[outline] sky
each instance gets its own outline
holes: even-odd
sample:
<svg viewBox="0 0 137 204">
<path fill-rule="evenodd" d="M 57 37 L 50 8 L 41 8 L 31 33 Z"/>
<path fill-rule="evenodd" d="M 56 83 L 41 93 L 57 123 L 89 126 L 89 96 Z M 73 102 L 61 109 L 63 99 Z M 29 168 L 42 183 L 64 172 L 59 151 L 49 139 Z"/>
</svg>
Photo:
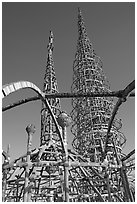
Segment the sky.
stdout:
<svg viewBox="0 0 137 204">
<path fill-rule="evenodd" d="M 81 9 L 87 30 L 88 35 L 93 45 L 96 54 L 101 57 L 103 64 L 103 70 L 111 85 L 111 91 L 123 89 L 135 78 L 135 10 L 133 2 L 115 2 L 103 3 L 83 2 L 48 2 L 38 3 L 34 2 L 28 3 L 10 2 L 5 2 L 2 6 L 2 85 L 22 80 L 33 82 L 42 90 L 47 57 L 47 47 L 50 30 L 52 30 L 54 35 L 54 51 L 53 55 L 56 75 L 58 83 L 59 92 L 70 92 L 73 74 L 73 62 L 75 58 L 76 48 L 78 36 L 77 26 L 78 6 Z M 28 124 L 34 124 L 37 130 L 33 136 L 32 144 L 32 148 L 39 147 L 40 141 L 40 121 L 41 101 L 37 101 L 25 104 L 2 113 L 2 148 L 6 151 L 8 143 L 10 146 L 10 155 L 12 160 L 26 153 L 27 137 L 26 128 Z M 123 150 L 124 153 L 128 153 L 135 147 L 135 102 L 134 98 L 128 98 L 127 102 L 120 107 L 117 117 L 122 119 L 123 126 L 121 130 L 127 138 L 127 142 Z M 36 95 L 32 90 L 22 90 L 12 94 L 3 99 L 3 107 L 19 100 Z M 71 99 L 61 99 L 61 106 L 68 114 L 72 111 Z M 67 131 L 68 143 L 68 147 L 72 149 L 71 144 L 73 137 L 69 126 Z"/>
</svg>

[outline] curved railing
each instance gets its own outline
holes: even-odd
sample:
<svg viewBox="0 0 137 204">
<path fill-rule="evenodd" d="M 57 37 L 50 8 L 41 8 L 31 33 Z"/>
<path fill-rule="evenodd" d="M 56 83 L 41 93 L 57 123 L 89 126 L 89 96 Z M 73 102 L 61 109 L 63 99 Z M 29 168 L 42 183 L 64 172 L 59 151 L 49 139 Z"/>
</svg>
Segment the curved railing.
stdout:
<svg viewBox="0 0 137 204">
<path fill-rule="evenodd" d="M 2 98 L 3 98 L 9 95 L 10 94 L 15 92 L 21 89 L 24 89 L 29 88 L 35 91 L 39 96 L 42 101 L 43 101 L 52 117 L 53 120 L 57 129 L 63 150 L 65 153 L 65 150 L 62 136 L 60 131 L 59 126 L 50 106 L 47 100 L 46 98 L 45 100 L 45 95 L 36 85 L 31 82 L 25 81 L 20 81 L 18 82 L 14 82 L 3 86 L 2 89 Z"/>
</svg>

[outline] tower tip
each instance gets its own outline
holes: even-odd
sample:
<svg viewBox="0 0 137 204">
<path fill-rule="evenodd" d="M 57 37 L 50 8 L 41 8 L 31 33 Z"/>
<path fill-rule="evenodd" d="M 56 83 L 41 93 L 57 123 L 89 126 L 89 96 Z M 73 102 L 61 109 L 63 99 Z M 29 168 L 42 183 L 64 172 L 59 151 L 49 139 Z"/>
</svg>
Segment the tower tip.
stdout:
<svg viewBox="0 0 137 204">
<path fill-rule="evenodd" d="M 50 30 L 50 36 L 54 37 L 53 36 L 53 31 Z"/>
<path fill-rule="evenodd" d="M 53 44 L 54 36 L 53 37 L 53 33 L 50 29 L 49 42 L 47 47 L 49 52 L 50 50 L 53 51 L 53 46 L 54 48 Z"/>
<path fill-rule="evenodd" d="M 80 7 L 78 7 L 78 15 L 82 16 L 82 13 Z"/>
</svg>

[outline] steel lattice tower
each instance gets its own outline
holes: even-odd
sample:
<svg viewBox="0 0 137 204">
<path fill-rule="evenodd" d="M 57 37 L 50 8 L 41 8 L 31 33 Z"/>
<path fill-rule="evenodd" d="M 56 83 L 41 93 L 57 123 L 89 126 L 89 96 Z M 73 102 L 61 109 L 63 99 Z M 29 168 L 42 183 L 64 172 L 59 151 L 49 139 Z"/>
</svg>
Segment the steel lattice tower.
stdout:
<svg viewBox="0 0 137 204">
<path fill-rule="evenodd" d="M 91 179 L 93 183 L 97 188 L 105 201 L 126 201 L 126 189 L 128 193 L 128 191 L 125 187 L 123 188 L 125 182 L 120 179 L 128 179 L 124 175 L 123 170 L 118 171 L 118 168 L 109 168 L 109 166 L 114 165 L 115 167 L 121 163 L 120 161 L 123 157 L 122 148 L 126 140 L 125 136 L 119 131 L 122 126 L 121 120 L 117 119 L 114 120 L 112 126 L 111 130 L 109 134 L 108 144 L 105 150 L 105 144 L 109 121 L 111 117 L 115 104 L 112 97 L 95 97 L 91 98 L 85 97 L 87 98 L 73 98 L 72 101 L 73 111 L 72 109 L 71 115 L 73 120 L 73 124 L 71 130 L 74 136 L 73 140 L 72 145 L 75 151 L 84 158 L 96 163 L 95 168 L 86 168 L 90 173 Z M 71 89 L 72 93 L 95 93 L 110 92 L 110 88 L 109 83 L 106 79 L 104 72 L 103 72 L 101 59 L 97 56 L 89 39 L 87 33 L 82 14 L 80 10 L 78 10 L 78 36 L 77 49 L 73 66 L 73 83 Z M 100 201 L 100 199 L 96 193 L 96 191 L 92 192 L 93 189 L 88 191 L 92 193 L 91 200 L 92 202 Z M 106 167 L 97 167 L 96 165 L 103 162 Z M 87 186 L 84 187 L 84 183 L 82 183 L 82 188 L 86 191 Z M 104 148 L 106 153 L 105 160 L 104 159 Z"/>
<path fill-rule="evenodd" d="M 53 93 L 58 93 L 58 90 L 57 81 L 54 68 L 53 53 L 54 46 L 53 45 L 53 34 L 50 30 L 49 43 L 47 47 L 48 49 L 47 63 L 45 73 L 44 81 L 43 92 L 48 94 Z M 40 141 L 41 145 L 42 145 L 49 142 L 51 140 L 53 140 L 59 143 L 59 139 L 57 134 L 56 132 L 56 128 L 52 118 L 49 112 L 45 107 L 44 103 L 42 103 L 41 118 L 41 137 Z M 51 106 L 53 112 L 57 117 L 60 113 L 60 100 L 57 98 L 53 99 L 48 99 L 48 101 Z"/>
<path fill-rule="evenodd" d="M 40 147 L 33 150 L 29 150 L 29 162 L 34 164 L 26 169 L 18 166 L 19 163 L 26 162 L 28 156 L 24 155 L 11 163 L 15 163 L 16 168 L 12 167 L 5 171 L 3 179 L 4 180 L 3 184 L 3 188 L 5 192 L 5 196 L 3 197 L 3 201 L 13 201 L 11 202 L 20 201 L 28 201 L 28 200 L 33 202 L 42 201 L 52 202 L 58 198 L 61 192 L 62 196 L 62 179 L 61 177 L 63 173 L 61 173 L 62 167 L 60 169 L 59 165 L 55 165 L 53 164 L 62 161 L 62 153 L 61 142 L 54 122 L 47 108 L 44 103 L 42 103 L 41 118 L 41 128 Z M 50 32 L 48 47 L 47 65 L 45 73 L 44 82 L 43 92 L 48 94 L 49 93 L 57 93 L 58 89 L 57 82 L 54 69 L 53 54 L 53 34 L 54 33 Z M 57 98 L 53 99 L 47 99 L 55 118 L 60 114 L 60 100 Z M 33 134 L 33 126 L 28 126 L 26 130 L 27 130 L 28 134 Z M 26 178 L 27 176 L 27 180 L 28 190 L 24 190 L 26 183 Z M 31 141 L 29 141 L 29 146 L 31 146 Z M 61 200 L 63 198 L 60 196 Z M 26 175 L 26 171 L 27 171 L 27 175 Z"/>
<path fill-rule="evenodd" d="M 72 131 L 74 138 L 72 144 L 75 151 L 68 149 L 67 144 L 67 132 L 66 128 L 71 124 L 71 119 L 65 112 L 61 111 L 59 96 L 51 98 L 44 95 L 58 93 L 58 89 L 56 77 L 54 69 L 53 54 L 53 33 L 50 32 L 48 47 L 47 63 L 44 80 L 43 92 L 33 83 L 25 81 L 21 81 L 5 85 L 2 90 L 4 97 L 13 92 L 23 88 L 30 88 L 39 93 L 39 97 L 42 101 L 41 120 L 41 125 L 40 146 L 32 150 L 31 148 L 32 136 L 35 132 L 35 126 L 29 124 L 26 129 L 28 135 L 27 150 L 26 154 L 10 162 L 9 151 L 9 146 L 7 152 L 3 151 L 4 161 L 2 171 L 3 169 L 3 192 L 2 197 L 3 201 L 14 202 L 24 201 L 33 202 L 86 202 L 103 202 L 114 201 L 112 202 L 134 201 L 135 190 L 134 185 L 134 158 L 129 156 L 132 156 L 135 151 L 131 152 L 126 156 L 122 154 L 122 148 L 125 141 L 125 136 L 119 131 L 122 125 L 120 120 L 115 119 L 112 125 L 106 150 L 106 157 L 104 160 L 104 146 L 110 118 L 115 105 L 112 98 L 108 97 L 90 97 L 73 98 L 72 102 L 73 108 L 71 115 L 73 120 Z M 92 45 L 88 37 L 80 9 L 79 9 L 78 18 L 78 30 L 79 34 L 76 54 L 73 69 L 74 73 L 73 78 L 72 93 L 101 93 L 110 92 L 110 88 L 102 69 L 102 63 L 100 59 L 95 53 Z"/>
<path fill-rule="evenodd" d="M 84 156 L 89 157 L 91 161 L 98 162 L 102 161 L 102 154 L 104 146 L 104 143 L 108 126 L 108 122 L 111 116 L 112 111 L 114 107 L 113 99 L 107 97 L 101 98 L 95 97 L 97 98 L 76 98 L 72 100 L 73 111 L 71 113 L 74 122 L 72 126 L 72 132 L 74 135 L 74 139 L 72 144 L 75 151 Z M 79 9 L 78 20 L 78 33 L 79 33 L 77 45 L 77 51 L 75 57 L 73 68 L 73 83 L 71 89 L 73 93 L 85 93 L 92 92 L 96 93 L 105 92 L 110 92 L 109 84 L 107 81 L 102 69 L 102 63 L 99 57 L 95 53 L 92 45 L 87 35 L 87 32 L 84 23 L 82 15 Z M 118 130 L 122 127 L 121 120 L 115 119 L 111 132 L 112 136 L 109 142 L 107 150 L 107 154 L 108 160 L 112 160 L 113 163 L 115 158 L 114 156 L 113 141 L 116 146 L 116 150 L 120 157 L 122 146 L 125 142 L 125 138 L 123 134 Z"/>
</svg>

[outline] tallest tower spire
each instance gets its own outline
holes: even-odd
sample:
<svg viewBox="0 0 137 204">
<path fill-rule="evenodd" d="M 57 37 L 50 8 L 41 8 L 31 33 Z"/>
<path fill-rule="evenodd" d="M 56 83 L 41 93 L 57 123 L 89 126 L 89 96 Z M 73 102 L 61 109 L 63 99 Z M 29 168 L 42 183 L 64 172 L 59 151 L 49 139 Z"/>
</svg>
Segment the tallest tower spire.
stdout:
<svg viewBox="0 0 137 204">
<path fill-rule="evenodd" d="M 78 43 L 77 48 L 80 53 L 81 51 L 81 55 L 82 53 L 84 58 L 85 56 L 83 55 L 87 55 L 88 57 L 90 57 L 88 56 L 93 57 L 93 47 L 88 37 L 86 28 L 82 14 L 81 10 L 78 7 Z"/>
<path fill-rule="evenodd" d="M 101 162 L 102 158 L 102 154 L 109 120 L 111 116 L 114 106 L 112 98 L 101 98 L 98 97 L 94 98 L 73 98 L 72 101 L 73 111 L 72 109 L 71 115 L 73 119 L 72 132 L 74 135 L 74 139 L 72 143 L 73 148 L 80 154 L 85 156 L 89 158 L 93 162 Z M 102 63 L 99 57 L 94 53 L 93 46 L 89 40 L 84 22 L 80 9 L 78 9 L 78 34 L 77 49 L 73 66 L 73 83 L 71 89 L 72 92 L 81 93 L 85 92 L 83 93 L 94 92 L 92 93 L 109 92 L 110 90 L 109 85 L 103 72 L 102 67 Z M 122 145 L 125 141 L 123 134 L 119 130 L 121 126 L 121 122 L 116 118 L 111 131 L 112 137 L 115 142 L 117 151 L 120 157 Z M 110 139 L 111 152 L 108 157 L 108 159 L 114 159 L 114 155 L 115 155 L 112 143 Z"/>
<path fill-rule="evenodd" d="M 107 132 L 108 128 L 108 124 L 111 117 L 114 106 L 113 99 L 109 97 L 94 97 L 90 98 L 86 97 L 84 98 L 73 98 L 72 101 L 73 110 L 72 110 L 71 114 L 73 121 L 71 130 L 74 137 L 72 144 L 74 150 L 85 159 L 94 163 L 98 165 L 103 162 L 103 156 Z M 72 93 L 93 93 L 110 92 L 110 88 L 102 69 L 102 63 L 99 57 L 95 53 L 92 45 L 88 37 L 86 29 L 82 15 L 80 9 L 78 12 L 78 35 L 77 48 L 75 58 L 73 65 L 73 83 L 71 89 Z M 97 174 L 92 170 L 92 180 L 95 185 L 98 189 L 105 201 L 114 201 L 118 200 L 112 195 L 115 186 L 115 192 L 123 201 L 123 193 L 119 193 L 119 185 L 122 186 L 121 179 L 118 175 L 117 169 L 112 169 L 107 172 L 105 168 L 93 167 Z M 106 156 L 105 161 L 107 165 L 118 165 L 122 155 L 122 149 L 123 145 L 126 141 L 124 135 L 120 131 L 121 125 L 122 127 L 121 121 L 115 118 L 113 122 L 112 127 L 110 132 L 108 145 L 106 149 Z M 93 197 L 93 201 L 99 201 L 96 192 L 94 192 Z M 110 179 L 112 190 L 110 187 L 106 188 L 106 183 Z M 103 179 L 103 180 L 98 177 L 99 174 Z M 108 180 L 105 180 L 105 175 Z"/>
</svg>

